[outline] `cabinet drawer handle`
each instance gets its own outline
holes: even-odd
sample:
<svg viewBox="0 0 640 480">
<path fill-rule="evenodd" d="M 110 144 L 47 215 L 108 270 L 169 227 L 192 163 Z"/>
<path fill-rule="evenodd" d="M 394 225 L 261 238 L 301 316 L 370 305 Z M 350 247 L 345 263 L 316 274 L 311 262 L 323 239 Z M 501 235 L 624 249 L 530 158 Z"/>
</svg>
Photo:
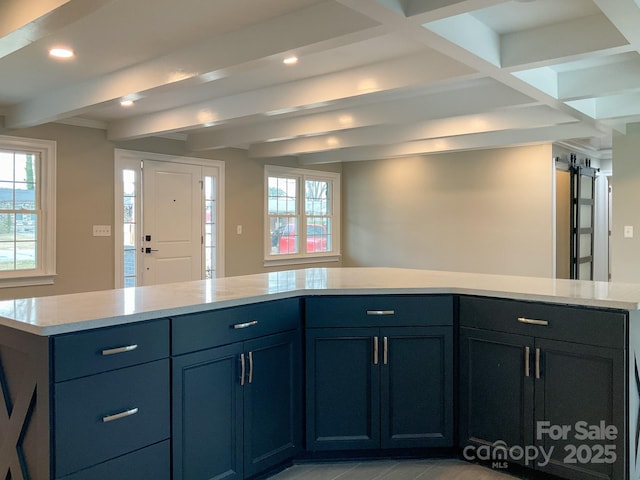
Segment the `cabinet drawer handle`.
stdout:
<svg viewBox="0 0 640 480">
<path fill-rule="evenodd" d="M 105 356 L 117 354 L 132 351 L 138 348 L 138 344 L 134 344 L 130 345 L 114 348 L 102 350 L 102 355 Z"/>
<path fill-rule="evenodd" d="M 530 348 L 529 346 L 525 346 L 525 367 L 524 365 L 525 373 L 525 377 L 530 377 Z"/>
<path fill-rule="evenodd" d="M 369 315 L 394 315 L 396 311 L 392 310 L 367 310 L 366 314 Z"/>
<path fill-rule="evenodd" d="M 538 325 L 547 326 L 549 322 L 546 320 L 531 319 L 524 317 L 518 317 L 518 322 L 527 324 Z"/>
<path fill-rule="evenodd" d="M 101 422 L 105 423 L 113 421 L 127 417 L 138 413 L 138 407 L 131 409 L 115 414 L 103 417 Z"/>
<path fill-rule="evenodd" d="M 255 320 L 253 321 L 248 322 L 244 323 L 241 323 L 233 325 L 233 329 L 241 329 L 257 325 L 259 321 Z"/>
</svg>

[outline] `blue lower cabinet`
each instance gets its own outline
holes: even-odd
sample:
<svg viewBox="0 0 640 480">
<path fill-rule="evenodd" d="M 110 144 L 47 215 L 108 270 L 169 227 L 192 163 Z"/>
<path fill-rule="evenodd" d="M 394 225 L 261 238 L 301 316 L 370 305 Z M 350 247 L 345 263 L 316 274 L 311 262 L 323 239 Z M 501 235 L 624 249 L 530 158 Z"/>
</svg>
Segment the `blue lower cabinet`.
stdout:
<svg viewBox="0 0 640 480">
<path fill-rule="evenodd" d="M 475 460 L 480 454 L 500 466 L 516 463 L 566 479 L 577 480 L 619 480 L 638 477 L 628 473 L 628 454 L 634 448 L 628 444 L 626 383 L 625 315 L 618 311 L 590 309 L 497 299 L 460 297 L 459 374 L 459 440 L 466 459 Z"/>
<path fill-rule="evenodd" d="M 266 470 L 293 457 L 301 445 L 302 430 L 301 411 L 302 407 L 301 380 L 298 357 L 300 353 L 300 332 L 292 331 L 179 356 L 173 358 L 173 480 L 192 480 L 241 479 Z"/>
<path fill-rule="evenodd" d="M 445 447 L 453 445 L 453 332 L 451 327 L 390 327 L 386 328 L 320 328 L 307 330 L 306 353 L 307 449 L 313 451 L 392 448 Z"/>
<path fill-rule="evenodd" d="M 453 333 L 451 327 L 401 328 L 381 328 L 383 347 L 381 370 L 381 448 L 447 447 L 454 445 L 453 398 L 454 381 L 453 370 Z"/>
<path fill-rule="evenodd" d="M 58 383 L 54 387 L 54 431 L 55 473 L 57 479 L 170 438 L 170 412 L 169 359 L 157 361 Z"/>
<path fill-rule="evenodd" d="M 122 456 L 117 458 L 60 478 L 60 480 L 170 480 L 170 440 L 162 442 Z"/>
<path fill-rule="evenodd" d="M 245 342 L 244 346 L 248 361 L 249 372 L 244 385 L 244 476 L 248 477 L 264 471 L 293 457 L 301 450 L 303 436 L 302 405 L 302 358 L 300 332 L 296 331 L 261 338 L 251 341 Z"/>
<path fill-rule="evenodd" d="M 306 449 L 312 451 L 323 450 L 372 449 L 380 447 L 380 421 L 379 368 L 374 359 L 374 331 L 366 328 L 345 328 L 343 329 L 309 329 L 306 333 L 306 383 L 306 406 L 307 434 Z"/>
<path fill-rule="evenodd" d="M 239 358 L 242 352 L 242 344 L 235 344 L 180 356 L 173 359 L 173 480 L 215 479 L 242 479 L 242 389 L 240 378 Z"/>
</svg>

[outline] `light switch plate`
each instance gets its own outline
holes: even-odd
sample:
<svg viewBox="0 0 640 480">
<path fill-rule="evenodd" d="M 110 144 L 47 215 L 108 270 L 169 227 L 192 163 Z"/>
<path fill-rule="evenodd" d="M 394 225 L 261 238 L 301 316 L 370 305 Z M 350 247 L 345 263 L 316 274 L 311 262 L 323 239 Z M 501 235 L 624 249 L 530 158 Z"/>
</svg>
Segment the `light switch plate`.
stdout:
<svg viewBox="0 0 640 480">
<path fill-rule="evenodd" d="M 633 238 L 634 235 L 634 231 L 633 226 L 624 226 L 624 238 Z"/>
<path fill-rule="evenodd" d="M 99 236 L 103 236 L 107 237 L 111 236 L 111 226 L 109 225 L 93 225 L 93 235 L 94 237 Z"/>
</svg>

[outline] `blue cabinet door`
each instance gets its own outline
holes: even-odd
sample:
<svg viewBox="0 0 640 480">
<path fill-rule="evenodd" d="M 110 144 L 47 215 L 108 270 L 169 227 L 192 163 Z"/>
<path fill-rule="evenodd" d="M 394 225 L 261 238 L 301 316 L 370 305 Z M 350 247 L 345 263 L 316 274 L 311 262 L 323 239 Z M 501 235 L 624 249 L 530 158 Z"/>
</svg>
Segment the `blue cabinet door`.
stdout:
<svg viewBox="0 0 640 480">
<path fill-rule="evenodd" d="M 470 328 L 460 328 L 460 410 L 459 414 L 460 430 L 460 441 L 462 445 L 492 445 L 496 442 L 503 442 L 508 446 L 525 447 L 534 443 L 533 421 L 534 375 L 533 363 L 534 341 L 532 337 Z M 468 450 L 473 454 L 474 450 Z"/>
<path fill-rule="evenodd" d="M 243 425 L 242 421 L 243 409 L 239 359 L 242 352 L 242 343 L 229 345 L 173 358 L 173 480 L 234 480 L 243 478 Z"/>
<path fill-rule="evenodd" d="M 381 329 L 382 353 L 380 360 L 381 378 L 381 448 L 444 447 L 453 446 L 453 333 L 450 327 L 400 327 Z"/>
<path fill-rule="evenodd" d="M 247 374 L 244 385 L 244 471 L 245 477 L 251 476 L 275 466 L 291 458 L 301 449 L 303 428 L 302 421 L 302 394 L 301 343 L 300 330 L 268 336 L 245 342 L 244 348 L 247 365 Z"/>
<path fill-rule="evenodd" d="M 535 468 L 569 479 L 625 479 L 625 416 L 624 385 L 625 355 L 623 350 L 536 338 L 536 349 L 539 353 L 539 375 L 535 382 L 535 412 L 537 445 L 548 452 L 552 451 L 550 462 Z M 565 428 L 562 435 L 551 435 L 551 428 Z"/>
<path fill-rule="evenodd" d="M 308 329 L 306 335 L 306 370 L 306 391 L 307 451 L 365 449 L 380 448 L 380 419 L 379 368 L 376 359 L 375 336 L 378 329 L 362 328 L 332 328 L 330 329 Z"/>
</svg>

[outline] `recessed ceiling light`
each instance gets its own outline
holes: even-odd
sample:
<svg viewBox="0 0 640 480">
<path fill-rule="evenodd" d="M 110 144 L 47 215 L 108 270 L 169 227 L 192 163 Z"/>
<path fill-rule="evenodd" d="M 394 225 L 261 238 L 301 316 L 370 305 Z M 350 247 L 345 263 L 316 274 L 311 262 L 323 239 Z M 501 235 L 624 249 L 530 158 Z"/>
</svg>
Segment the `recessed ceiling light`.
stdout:
<svg viewBox="0 0 640 480">
<path fill-rule="evenodd" d="M 70 58 L 74 56 L 74 54 L 73 50 L 66 48 L 58 47 L 56 47 L 49 50 L 49 54 L 51 57 L 60 58 Z"/>
<path fill-rule="evenodd" d="M 284 64 L 289 65 L 293 65 L 297 63 L 298 62 L 298 58 L 295 56 L 292 56 L 285 58 L 283 61 Z"/>
<path fill-rule="evenodd" d="M 129 99 L 125 99 L 120 102 L 120 105 L 124 107 L 129 107 L 133 105 L 134 103 L 134 101 Z"/>
</svg>

